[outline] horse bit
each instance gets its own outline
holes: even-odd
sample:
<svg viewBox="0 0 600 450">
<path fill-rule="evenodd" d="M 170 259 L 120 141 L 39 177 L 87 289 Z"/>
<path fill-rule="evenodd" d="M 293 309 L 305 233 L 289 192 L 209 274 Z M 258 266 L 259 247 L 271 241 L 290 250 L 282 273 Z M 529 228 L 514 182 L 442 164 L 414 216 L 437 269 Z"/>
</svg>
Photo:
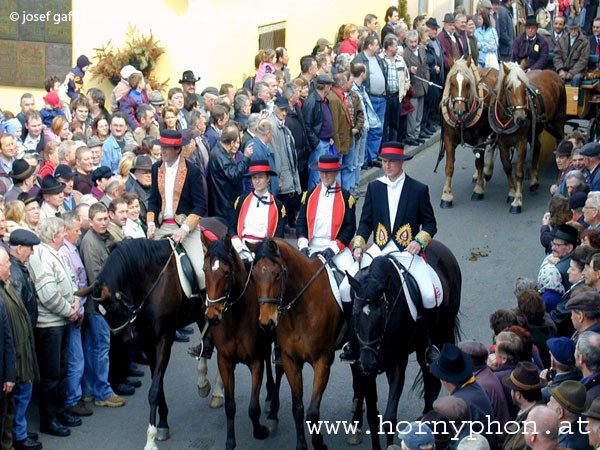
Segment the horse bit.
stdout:
<svg viewBox="0 0 600 450">
<path fill-rule="evenodd" d="M 252 261 L 244 287 L 241 293 L 232 301 L 228 301 L 230 298 L 231 292 L 233 288 L 233 271 L 231 271 L 228 277 L 228 286 L 225 295 L 214 299 L 210 299 L 208 295 L 206 295 L 205 306 L 208 308 L 217 303 L 224 301 L 224 305 L 221 313 L 225 313 L 229 308 L 233 306 L 244 296 L 250 281 L 254 264 L 254 261 Z"/>
</svg>

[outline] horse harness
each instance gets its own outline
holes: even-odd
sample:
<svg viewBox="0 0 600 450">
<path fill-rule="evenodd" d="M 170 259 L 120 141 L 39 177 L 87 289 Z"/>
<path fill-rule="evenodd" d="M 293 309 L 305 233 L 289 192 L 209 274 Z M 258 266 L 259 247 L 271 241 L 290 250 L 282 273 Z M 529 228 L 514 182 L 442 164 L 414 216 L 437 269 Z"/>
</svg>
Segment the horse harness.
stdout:
<svg viewBox="0 0 600 450">
<path fill-rule="evenodd" d="M 224 301 L 222 313 L 225 313 L 229 308 L 234 306 L 245 294 L 247 290 L 251 277 L 254 264 L 253 260 L 248 271 L 248 275 L 242 291 L 234 300 L 230 301 L 231 294 L 233 287 L 233 270 L 228 277 L 228 285 L 227 290 L 225 295 L 215 299 L 210 299 L 207 293 L 205 303 L 206 307 L 210 307 L 214 304 Z"/>
</svg>

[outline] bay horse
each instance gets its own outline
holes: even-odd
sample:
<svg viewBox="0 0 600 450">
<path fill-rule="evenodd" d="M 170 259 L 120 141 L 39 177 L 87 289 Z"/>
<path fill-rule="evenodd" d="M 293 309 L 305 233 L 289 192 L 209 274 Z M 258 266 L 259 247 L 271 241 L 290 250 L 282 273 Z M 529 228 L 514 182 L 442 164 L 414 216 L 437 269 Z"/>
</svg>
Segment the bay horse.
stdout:
<svg viewBox="0 0 600 450">
<path fill-rule="evenodd" d="M 511 204 L 509 212 L 515 214 L 521 213 L 523 200 L 523 183 L 528 142 L 532 152 L 530 192 L 539 190 L 538 166 L 541 147 L 539 136 L 544 129 L 560 142 L 563 138 L 566 119 L 566 94 L 563 82 L 555 71 L 547 70 L 536 70 L 526 73 L 517 63 L 502 63 L 495 90 L 496 97 L 492 107 L 488 111 L 488 118 L 490 125 L 498 135 L 498 145 L 504 170 L 507 176 L 509 185 L 508 200 Z M 518 157 L 514 179 L 512 169 L 511 152 L 516 147 Z"/>
<path fill-rule="evenodd" d="M 205 316 L 213 329 L 213 336 L 218 352 L 218 364 L 224 387 L 225 397 L 225 410 L 227 418 L 227 436 L 226 449 L 231 450 L 236 447 L 234 422 L 236 410 L 235 397 L 235 367 L 239 362 L 249 366 L 252 377 L 252 387 L 249 408 L 249 415 L 253 425 L 253 434 L 256 439 L 265 439 L 269 433 L 275 431 L 278 421 L 277 416 L 279 408 L 279 388 L 283 370 L 280 365 L 276 365 L 276 385 L 267 386 L 270 403 L 268 422 L 268 428 L 260 424 L 261 410 L 259 400 L 264 364 L 270 368 L 271 344 L 274 339 L 259 327 L 259 307 L 254 282 L 238 254 L 232 247 L 230 236 L 209 243 L 205 257 L 204 270 L 206 282 L 206 303 Z"/>
<path fill-rule="evenodd" d="M 380 449 L 379 437 L 375 430 L 379 430 L 376 378 L 378 373 L 385 372 L 388 380 L 389 392 L 386 408 L 382 420 L 392 424 L 391 434 L 387 433 L 387 446 L 392 445 L 397 422 L 397 410 L 405 379 L 405 372 L 410 354 L 415 351 L 422 373 L 424 389 L 424 414 L 430 410 L 441 389 L 441 382 L 431 374 L 425 358 L 427 343 L 423 324 L 413 321 L 405 295 L 402 281 L 389 255 L 376 257 L 368 268 L 361 270 L 355 278 L 348 276 L 352 288 L 354 329 L 360 345 L 359 368 L 363 375 L 362 387 L 367 406 L 367 419 L 371 430 L 372 448 Z M 459 321 L 458 316 L 461 298 L 462 275 L 458 262 L 450 250 L 437 240 L 432 240 L 426 251 L 428 261 L 440 278 L 443 291 L 442 303 L 437 308 L 436 324 L 428 329 L 436 330 L 435 335 L 430 336 L 432 343 L 440 348 L 447 342 L 454 343 L 459 337 Z"/>
<path fill-rule="evenodd" d="M 458 146 L 466 144 L 472 148 L 475 153 L 476 174 L 474 177 L 475 185 L 471 199 L 475 201 L 483 199 L 485 191 L 485 183 L 492 177 L 492 170 L 485 166 L 484 155 L 486 145 L 492 143 L 494 134 L 487 119 L 487 113 L 492 97 L 488 89 L 496 83 L 498 71 L 490 68 L 486 69 L 473 67 L 470 55 L 467 60 L 461 59 L 454 61 L 447 77 L 441 102 L 442 114 L 442 139 L 438 164 L 443 156 L 444 148 L 446 155 L 445 173 L 446 179 L 440 204 L 441 208 L 449 208 L 453 207 L 452 179 L 454 171 L 455 153 Z"/>
<path fill-rule="evenodd" d="M 204 296 L 191 299 L 186 297 L 180 284 L 172 248 L 168 240 L 127 239 L 118 243 L 111 251 L 95 283 L 91 286 L 75 293 L 81 296 L 91 294 L 91 298 L 97 302 L 98 312 L 103 315 L 111 329 L 111 333 L 127 332 L 131 335 L 133 327 L 138 331 L 141 343 L 149 361 L 152 379 L 148 396 L 150 412 L 145 450 L 157 450 L 155 440 L 165 440 L 169 438 L 170 432 L 167 419 L 168 409 L 164 394 L 163 381 L 170 357 L 175 331 L 196 321 L 201 330 L 204 325 Z M 206 218 L 201 220 L 201 227 L 217 237 L 225 235 L 228 228 L 216 218 Z M 157 423 L 157 410 L 159 415 L 159 422 Z"/>
<path fill-rule="evenodd" d="M 312 395 L 305 422 L 317 424 L 320 417 L 320 403 L 328 381 L 336 347 L 336 339 L 341 332 L 344 321 L 342 311 L 331 290 L 327 273 L 319 257 L 309 258 L 282 239 L 272 238 L 260 242 L 254 250 L 255 258 L 252 276 L 256 286 L 260 309 L 259 320 L 261 325 L 269 329 L 275 329 L 282 354 L 282 365 L 292 391 L 292 406 L 297 438 L 296 450 L 307 450 L 304 416 L 302 367 L 308 362 L 313 368 L 314 373 Z M 318 433 L 312 433 L 312 442 L 314 449 L 326 450 L 322 435 Z"/>
</svg>

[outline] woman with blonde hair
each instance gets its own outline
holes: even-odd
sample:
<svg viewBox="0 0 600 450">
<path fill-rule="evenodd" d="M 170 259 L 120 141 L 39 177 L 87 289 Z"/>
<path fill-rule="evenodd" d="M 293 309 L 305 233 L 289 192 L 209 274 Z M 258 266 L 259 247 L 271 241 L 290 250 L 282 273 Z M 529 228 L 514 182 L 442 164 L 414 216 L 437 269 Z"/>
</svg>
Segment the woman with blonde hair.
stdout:
<svg viewBox="0 0 600 450">
<path fill-rule="evenodd" d="M 25 222 L 25 205 L 22 201 L 18 200 L 14 200 L 6 203 L 4 211 L 6 223 L 6 231 L 3 237 L 4 240 L 7 244 L 9 241 L 10 233 L 18 229 L 28 229 L 28 228 Z"/>
<path fill-rule="evenodd" d="M 162 116 L 164 121 L 164 129 L 177 130 L 178 119 L 178 113 L 179 113 L 178 109 L 173 106 L 169 105 L 164 108 Z"/>
<path fill-rule="evenodd" d="M 343 40 L 340 46 L 338 53 L 346 53 L 354 56 L 357 52 L 358 44 L 358 35 L 359 37 L 358 26 L 355 24 L 346 24 L 344 29 Z"/>
<path fill-rule="evenodd" d="M 71 139 L 72 135 L 69 122 L 64 116 L 57 116 L 51 121 L 51 126 L 45 129 L 43 133 L 47 141 L 55 141 L 60 142 Z"/>
<path fill-rule="evenodd" d="M 118 172 L 125 183 L 128 178 L 136 156 L 132 151 L 124 153 L 118 166 Z"/>
</svg>

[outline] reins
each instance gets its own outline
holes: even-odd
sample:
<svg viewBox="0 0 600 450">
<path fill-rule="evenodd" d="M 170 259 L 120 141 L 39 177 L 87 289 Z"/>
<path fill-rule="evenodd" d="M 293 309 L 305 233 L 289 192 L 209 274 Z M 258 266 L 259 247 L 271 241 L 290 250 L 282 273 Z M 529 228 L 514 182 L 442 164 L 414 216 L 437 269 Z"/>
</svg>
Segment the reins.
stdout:
<svg viewBox="0 0 600 450">
<path fill-rule="evenodd" d="M 254 264 L 254 261 L 252 261 L 245 284 L 240 294 L 232 301 L 227 301 L 230 297 L 233 286 L 233 281 L 232 274 L 228 279 L 228 287 L 227 291 L 225 295 L 215 299 L 210 299 L 206 294 L 206 306 L 208 307 L 213 304 L 225 301 L 223 308 L 222 313 L 225 313 L 228 309 L 236 304 L 245 294 L 247 290 L 251 277 Z"/>
</svg>

